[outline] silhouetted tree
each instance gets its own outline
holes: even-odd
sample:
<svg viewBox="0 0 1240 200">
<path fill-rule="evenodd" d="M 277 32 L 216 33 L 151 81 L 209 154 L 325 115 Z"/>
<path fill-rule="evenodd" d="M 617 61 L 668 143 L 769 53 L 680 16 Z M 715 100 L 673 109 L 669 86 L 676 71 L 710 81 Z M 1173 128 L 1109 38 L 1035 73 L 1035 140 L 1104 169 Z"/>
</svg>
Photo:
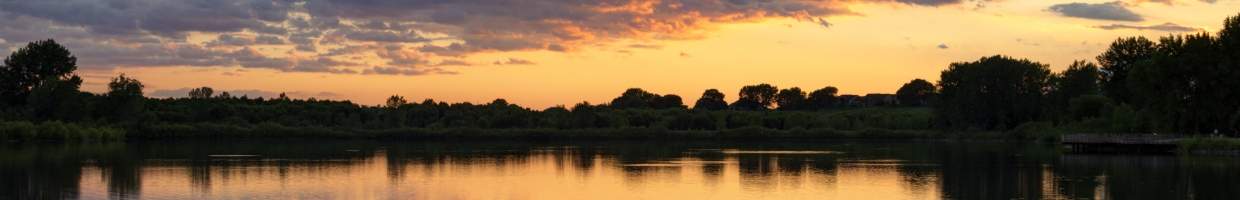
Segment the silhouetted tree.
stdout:
<svg viewBox="0 0 1240 200">
<path fill-rule="evenodd" d="M 937 88 L 931 83 L 922 79 L 915 79 L 905 84 L 900 88 L 898 89 L 896 95 L 901 105 L 912 106 L 923 106 L 928 105 L 930 101 L 937 93 Z"/>
<path fill-rule="evenodd" d="M 630 88 L 624 92 L 621 96 L 612 100 L 611 107 L 618 109 L 659 109 L 680 108 L 684 108 L 684 105 L 680 96 L 672 94 L 666 95 L 660 95 L 648 92 L 645 91 L 639 88 Z"/>
<path fill-rule="evenodd" d="M 395 95 L 391 95 L 385 102 L 385 107 L 393 109 L 398 108 L 403 105 L 408 104 L 408 102 L 403 96 Z"/>
<path fill-rule="evenodd" d="M 621 96 L 616 98 L 611 101 L 611 107 L 619 109 L 651 108 L 653 103 L 659 96 L 655 94 L 645 91 L 639 88 L 630 88 L 625 91 Z"/>
<path fill-rule="evenodd" d="M 1078 120 L 1102 117 L 1109 113 L 1114 105 L 1110 99 L 1104 96 L 1096 94 L 1092 94 L 1088 95 L 1083 95 L 1072 98 L 1069 100 L 1066 112 L 1066 119 L 1073 120 Z"/>
<path fill-rule="evenodd" d="M 1099 84 L 1101 77 L 1100 70 L 1095 64 L 1084 61 L 1075 61 L 1071 66 L 1056 77 L 1055 84 L 1055 91 L 1063 94 L 1068 98 L 1073 98 L 1084 95 L 1099 94 L 1101 90 Z"/>
<path fill-rule="evenodd" d="M 808 107 L 812 109 L 828 109 L 833 108 L 840 103 L 837 96 L 838 89 L 834 87 L 828 86 L 809 93 L 807 100 Z"/>
<path fill-rule="evenodd" d="M 19 105 L 25 103 L 33 88 L 49 79 L 55 79 L 60 81 L 53 81 L 48 83 L 55 83 L 80 84 L 81 81 L 73 81 L 73 79 L 81 79 L 71 73 L 76 69 L 76 58 L 68 50 L 51 39 L 32 42 L 9 55 L 0 66 L 0 96 L 8 105 Z"/>
<path fill-rule="evenodd" d="M 188 97 L 194 99 L 206 99 L 211 98 L 214 93 L 213 89 L 209 87 L 199 87 L 201 88 L 197 88 L 191 89 L 188 93 Z"/>
<path fill-rule="evenodd" d="M 82 113 L 91 113 L 87 106 L 85 100 L 91 95 L 79 92 L 79 87 L 82 81 L 79 77 L 74 76 L 67 80 L 63 80 L 55 78 L 44 79 L 42 83 L 37 84 L 30 93 L 27 103 L 32 118 L 39 121 L 48 120 L 77 121 L 83 117 Z"/>
<path fill-rule="evenodd" d="M 138 80 L 127 77 L 123 74 L 111 80 L 108 85 L 108 91 L 106 95 L 107 102 L 105 106 L 98 108 L 110 110 L 109 117 L 114 121 L 126 121 L 134 119 L 143 112 L 145 99 L 143 92 L 144 85 Z"/>
<path fill-rule="evenodd" d="M 664 95 L 657 98 L 655 103 L 654 103 L 653 107 L 657 109 L 669 109 L 678 108 L 683 109 L 685 106 L 681 97 L 677 95 L 671 94 L 667 94 L 669 95 Z"/>
<path fill-rule="evenodd" d="M 795 87 L 784 89 L 779 91 L 776 96 L 775 101 L 777 104 L 779 110 L 801 110 L 805 109 L 806 101 L 806 94 L 799 87 Z"/>
<path fill-rule="evenodd" d="M 1132 69 L 1129 79 L 1129 83 L 1134 95 L 1132 101 L 1157 130 L 1193 133 L 1212 133 L 1216 131 L 1231 133 L 1236 132 L 1240 116 L 1240 94 L 1236 94 L 1236 86 L 1240 84 L 1240 71 L 1227 55 L 1236 55 L 1228 51 L 1236 48 L 1223 46 L 1221 41 L 1234 39 L 1216 38 L 1206 33 L 1161 37 L 1157 50 L 1149 61 L 1140 63 Z M 1224 29 L 1223 33 L 1232 32 Z M 1231 28 L 1235 25 L 1224 26 Z"/>
<path fill-rule="evenodd" d="M 1046 65 L 1023 59 L 1016 59 L 997 55 L 970 62 L 954 63 L 942 73 L 939 85 L 941 89 L 940 98 L 935 107 L 935 113 L 951 127 L 961 129 L 972 127 L 991 130 L 1012 128 L 1022 123 L 1042 119 L 1042 100 L 1048 87 L 1048 79 L 1051 73 Z"/>
<path fill-rule="evenodd" d="M 727 108 L 727 104 L 724 99 L 725 95 L 716 89 L 707 89 L 702 95 L 696 102 L 693 109 L 698 110 L 722 110 Z"/>
<path fill-rule="evenodd" d="M 1113 42 L 1107 51 L 1100 55 L 1096 58 L 1101 67 L 1102 77 L 1101 81 L 1103 90 L 1107 96 L 1120 103 L 1129 103 L 1132 95 L 1129 88 L 1127 79 L 1132 68 L 1136 65 L 1152 57 L 1155 52 L 1155 43 L 1143 37 L 1133 37 L 1129 38 L 1121 38 Z"/>
<path fill-rule="evenodd" d="M 1084 61 L 1075 61 L 1069 68 L 1060 73 L 1052 75 L 1051 82 L 1053 87 L 1049 95 L 1050 101 L 1046 107 L 1053 110 L 1053 115 L 1058 116 L 1069 115 L 1067 119 L 1082 119 L 1069 108 L 1071 101 L 1079 97 L 1087 95 L 1096 95 L 1101 93 L 1099 84 L 1101 77 L 1100 70 L 1095 64 Z M 1089 99 L 1092 103 L 1094 99 Z M 1109 100 L 1104 102 L 1110 102 Z"/>
<path fill-rule="evenodd" d="M 739 99 L 731 105 L 732 108 L 738 110 L 764 110 L 768 109 L 773 105 L 775 96 L 778 90 L 775 86 L 763 83 L 764 84 L 745 86 L 741 88 L 739 95 Z"/>
</svg>

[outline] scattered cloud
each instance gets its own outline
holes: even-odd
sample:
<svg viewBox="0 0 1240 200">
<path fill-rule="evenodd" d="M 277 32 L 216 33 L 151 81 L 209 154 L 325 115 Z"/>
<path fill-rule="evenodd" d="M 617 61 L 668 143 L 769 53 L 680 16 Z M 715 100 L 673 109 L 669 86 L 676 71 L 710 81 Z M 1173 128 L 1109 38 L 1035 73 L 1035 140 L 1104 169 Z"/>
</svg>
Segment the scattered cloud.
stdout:
<svg viewBox="0 0 1240 200">
<path fill-rule="evenodd" d="M 653 44 L 632 44 L 627 46 L 630 48 L 645 49 L 661 49 L 662 47 L 661 45 Z"/>
<path fill-rule="evenodd" d="M 907 4 L 927 6 L 940 6 L 954 4 L 959 4 L 965 2 L 969 0 L 895 0 L 895 2 L 903 3 Z M 985 2 L 983 1 L 977 1 L 980 2 Z"/>
<path fill-rule="evenodd" d="M 829 22 L 822 18 L 816 18 L 815 17 L 814 22 L 821 26 L 825 28 L 829 28 L 834 24 L 829 23 Z"/>
<path fill-rule="evenodd" d="M 1176 5 L 1186 1 L 1195 1 L 1214 4 L 1212 3 L 1217 3 L 1218 0 L 1131 0 L 1128 2 L 1137 3 L 1160 3 L 1168 5 Z"/>
<path fill-rule="evenodd" d="M 1131 21 L 1135 22 L 1145 20 L 1142 16 L 1128 9 L 1124 2 L 1116 1 L 1112 2 L 1092 4 L 1088 3 L 1070 3 L 1053 5 L 1047 10 L 1058 13 L 1064 16 L 1089 19 L 1102 20 L 1127 21 Z"/>
<path fill-rule="evenodd" d="M 448 59 L 445 59 L 433 65 L 436 66 L 471 66 L 474 64 L 463 60 Z"/>
<path fill-rule="evenodd" d="M 448 75 L 457 74 L 457 72 L 444 70 L 440 68 L 432 68 L 422 69 L 407 67 L 374 67 L 364 70 L 361 74 L 398 75 L 413 76 L 420 75 L 439 74 L 443 74 Z"/>
<path fill-rule="evenodd" d="M 516 58 L 509 58 L 506 60 L 502 60 L 493 62 L 494 65 L 532 65 L 536 64 L 535 62 L 528 60 Z"/>
<path fill-rule="evenodd" d="M 1150 30 L 1170 32 L 1189 32 L 1200 31 L 1203 29 L 1192 27 L 1184 26 L 1172 23 L 1163 23 L 1165 24 L 1149 25 L 1148 26 L 1134 25 L 1116 24 L 1096 26 L 1096 28 L 1108 30 L 1126 29 L 1145 30 Z"/>
<path fill-rule="evenodd" d="M 119 67 L 165 67 L 169 66 L 258 68 L 289 72 L 372 74 L 451 74 L 456 72 L 435 68 L 443 66 L 468 66 L 473 64 L 462 61 L 478 53 L 524 51 L 550 51 L 563 52 L 624 41 L 646 41 L 687 40 L 704 38 L 724 24 L 754 22 L 769 19 L 791 19 L 830 27 L 824 17 L 840 15 L 857 15 L 849 6 L 858 3 L 889 3 L 919 6 L 940 6 L 989 0 L 671 0 L 664 1 L 624 0 L 599 1 L 547 0 L 408 1 L 388 0 L 357 1 L 353 0 L 225 0 L 203 1 L 121 0 L 0 1 L 0 37 L 0 48 L 10 48 L 18 43 L 53 38 L 70 48 L 80 59 L 82 69 L 109 69 Z M 204 41 L 191 41 L 190 36 L 196 34 L 214 37 Z M 639 44 L 629 48 L 658 49 L 659 45 Z M 502 64 L 532 64 L 507 60 Z M 380 59 L 358 59 L 375 56 Z"/>
</svg>

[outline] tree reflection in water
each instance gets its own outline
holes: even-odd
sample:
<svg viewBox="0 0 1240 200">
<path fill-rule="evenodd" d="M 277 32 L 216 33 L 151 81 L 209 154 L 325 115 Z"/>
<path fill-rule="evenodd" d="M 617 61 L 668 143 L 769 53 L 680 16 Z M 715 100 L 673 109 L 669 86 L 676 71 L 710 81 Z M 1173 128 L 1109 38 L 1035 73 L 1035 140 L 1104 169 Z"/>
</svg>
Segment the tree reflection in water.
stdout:
<svg viewBox="0 0 1240 200">
<path fill-rule="evenodd" d="M 1006 143 L 914 142 L 900 143 L 851 141 L 837 142 L 649 142 L 627 141 L 545 142 L 485 141 L 478 142 L 284 141 L 258 141 L 176 142 L 172 141 L 60 145 L 38 144 L 13 144 L 0 149 L 0 199 L 153 198 L 341 198 L 370 199 L 396 197 L 459 198 L 515 197 L 545 199 L 572 199 L 581 195 L 594 195 L 601 199 L 706 197 L 722 199 L 834 197 L 838 198 L 1057 199 L 1223 199 L 1240 196 L 1240 160 L 1226 157 L 1179 157 L 1167 155 L 1061 155 L 1052 147 L 1030 144 Z"/>
</svg>

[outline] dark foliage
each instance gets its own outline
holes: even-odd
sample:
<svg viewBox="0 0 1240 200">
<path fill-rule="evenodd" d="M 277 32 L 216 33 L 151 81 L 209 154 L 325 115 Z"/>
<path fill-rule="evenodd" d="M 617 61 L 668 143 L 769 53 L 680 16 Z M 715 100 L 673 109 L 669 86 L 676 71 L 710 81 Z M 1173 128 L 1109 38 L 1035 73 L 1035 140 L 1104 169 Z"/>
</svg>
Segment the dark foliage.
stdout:
<svg viewBox="0 0 1240 200">
<path fill-rule="evenodd" d="M 797 110 L 804 110 L 808 109 L 808 106 L 806 98 L 806 93 L 796 86 L 791 88 L 783 89 L 778 92 L 775 98 L 775 101 L 778 106 L 778 110 L 788 111 Z"/>
<path fill-rule="evenodd" d="M 735 110 L 747 110 L 751 111 L 758 110 L 766 110 L 775 104 L 775 97 L 778 91 L 778 88 L 769 84 L 762 83 L 764 84 L 745 86 L 741 88 L 738 100 L 732 103 L 730 107 Z"/>
<path fill-rule="evenodd" d="M 0 96 L 4 102 L 10 105 L 23 105 L 34 88 L 50 79 L 81 83 L 72 79 L 80 79 L 71 73 L 77 69 L 76 58 L 68 50 L 51 39 L 45 40 L 32 42 L 14 52 L 4 60 L 4 64 L 0 66 L 0 81 Z"/>
<path fill-rule="evenodd" d="M 816 90 L 810 93 L 807 98 L 807 103 L 809 107 L 816 110 L 825 109 L 830 109 L 835 107 L 840 104 L 839 97 L 837 97 L 838 89 L 834 87 L 827 86 L 823 88 Z"/>
<path fill-rule="evenodd" d="M 901 105 L 914 106 L 920 106 L 929 105 L 931 99 L 937 95 L 937 89 L 935 85 L 923 79 L 915 79 L 905 84 L 900 88 L 898 89 L 896 95 Z"/>
<path fill-rule="evenodd" d="M 1022 59 L 1015 59 L 999 55 L 983 58 L 973 62 L 953 63 L 948 70 L 943 71 L 939 84 L 941 88 L 940 101 L 936 106 L 936 112 L 947 125 L 954 129 L 967 129 L 1004 130 L 1026 122 L 1043 119 L 1042 105 L 1045 93 L 1049 86 L 1048 81 L 1051 74 L 1046 65 Z"/>
<path fill-rule="evenodd" d="M 696 102 L 694 106 L 694 110 L 706 110 L 710 111 L 727 109 L 727 104 L 724 99 L 725 95 L 716 89 L 707 89 L 702 95 Z"/>
<path fill-rule="evenodd" d="M 1155 43 L 1143 37 L 1132 37 L 1130 38 L 1121 38 L 1112 43 L 1107 51 L 1097 57 L 1098 62 L 1101 66 L 1102 78 L 1102 86 L 1105 90 L 1107 96 L 1121 103 L 1126 103 L 1130 101 L 1132 95 L 1129 90 L 1127 78 L 1133 67 L 1146 59 L 1152 57 L 1155 51 Z"/>
</svg>

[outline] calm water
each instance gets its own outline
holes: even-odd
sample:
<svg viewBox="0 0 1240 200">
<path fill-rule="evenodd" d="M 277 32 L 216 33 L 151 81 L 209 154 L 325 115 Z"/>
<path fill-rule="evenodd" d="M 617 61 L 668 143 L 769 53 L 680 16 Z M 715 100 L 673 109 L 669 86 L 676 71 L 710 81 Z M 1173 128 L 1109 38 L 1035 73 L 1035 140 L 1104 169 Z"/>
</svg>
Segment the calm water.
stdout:
<svg viewBox="0 0 1240 200">
<path fill-rule="evenodd" d="M 6 145 L 0 148 L 0 199 L 1236 199 L 1240 198 L 1240 159 L 1224 157 L 1204 157 L 1088 155 L 1065 155 L 1048 146 L 1016 143 L 912 142 L 899 143 L 854 141 L 782 142 L 462 142 L 282 141 L 205 142 L 132 142 L 125 144 L 87 145 Z"/>
</svg>

